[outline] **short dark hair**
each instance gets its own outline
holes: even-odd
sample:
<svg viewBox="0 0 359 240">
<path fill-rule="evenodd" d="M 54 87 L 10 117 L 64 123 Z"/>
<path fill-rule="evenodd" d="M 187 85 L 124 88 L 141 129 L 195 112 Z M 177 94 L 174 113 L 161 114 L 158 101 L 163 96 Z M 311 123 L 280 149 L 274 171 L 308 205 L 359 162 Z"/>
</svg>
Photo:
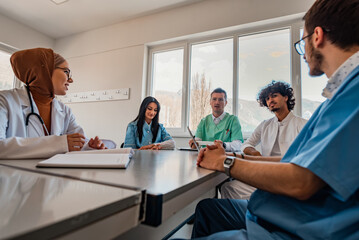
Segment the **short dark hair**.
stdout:
<svg viewBox="0 0 359 240">
<path fill-rule="evenodd" d="M 271 83 L 267 85 L 258 93 L 257 100 L 262 108 L 263 106 L 267 107 L 266 98 L 271 95 L 275 93 L 280 93 L 283 97 L 288 96 L 287 105 L 289 111 L 293 110 L 293 109 L 295 105 L 295 100 L 293 92 L 293 89 L 288 83 L 279 81 L 272 81 Z"/>
<path fill-rule="evenodd" d="M 217 88 L 215 89 L 211 92 L 210 96 L 212 99 L 212 94 L 215 93 L 224 93 L 226 102 L 227 100 L 227 94 L 225 90 L 221 88 Z"/>
<path fill-rule="evenodd" d="M 359 10 L 359 0 L 316 0 L 315 2 L 302 19 L 305 21 L 305 28 L 308 34 L 312 33 L 317 26 L 322 27 L 326 34 L 328 38 L 332 43 L 345 50 L 347 50 L 356 45 L 359 45 L 359 26 L 358 22 Z"/>
<path fill-rule="evenodd" d="M 143 132 L 143 126 L 145 122 L 145 115 L 147 108 L 148 105 L 152 102 L 154 102 L 157 106 L 157 113 L 153 119 L 152 122 L 151 126 L 151 130 L 153 137 L 152 142 L 154 143 L 156 139 L 159 127 L 159 120 L 160 108 L 160 103 L 154 97 L 150 96 L 147 96 L 142 102 L 140 106 L 139 112 L 137 116 L 133 121 L 133 122 L 137 121 L 137 131 L 139 138 L 139 142 L 141 143 L 142 142 Z"/>
</svg>

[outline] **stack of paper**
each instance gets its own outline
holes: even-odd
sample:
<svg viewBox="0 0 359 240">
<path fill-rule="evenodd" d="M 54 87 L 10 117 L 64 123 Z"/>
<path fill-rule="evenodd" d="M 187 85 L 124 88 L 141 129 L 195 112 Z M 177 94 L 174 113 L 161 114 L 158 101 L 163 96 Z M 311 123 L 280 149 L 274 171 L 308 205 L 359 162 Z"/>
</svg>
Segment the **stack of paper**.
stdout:
<svg viewBox="0 0 359 240">
<path fill-rule="evenodd" d="M 66 154 L 58 154 L 46 160 L 42 161 L 37 164 L 37 167 L 59 167 L 82 168 L 126 168 L 128 165 L 133 154 L 133 150 L 130 148 L 123 149 L 112 149 L 100 150 L 86 151 L 70 152 Z"/>
</svg>

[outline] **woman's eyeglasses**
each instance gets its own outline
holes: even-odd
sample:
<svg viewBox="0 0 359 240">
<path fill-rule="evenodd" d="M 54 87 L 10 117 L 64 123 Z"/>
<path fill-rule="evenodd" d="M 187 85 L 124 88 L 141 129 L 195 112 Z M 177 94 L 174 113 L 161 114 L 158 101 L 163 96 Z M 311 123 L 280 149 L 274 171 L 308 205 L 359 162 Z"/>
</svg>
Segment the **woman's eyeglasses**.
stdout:
<svg viewBox="0 0 359 240">
<path fill-rule="evenodd" d="M 64 72 L 67 76 L 67 80 L 71 79 L 72 78 L 72 74 L 70 69 L 68 68 L 57 67 L 55 68 L 60 69 L 64 71 Z"/>
</svg>

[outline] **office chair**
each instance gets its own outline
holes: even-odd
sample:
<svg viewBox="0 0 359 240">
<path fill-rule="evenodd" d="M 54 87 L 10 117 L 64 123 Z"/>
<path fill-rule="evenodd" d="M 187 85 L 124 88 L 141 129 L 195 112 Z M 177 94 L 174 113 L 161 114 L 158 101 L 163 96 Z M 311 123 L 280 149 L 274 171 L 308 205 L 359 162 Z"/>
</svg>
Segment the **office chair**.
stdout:
<svg viewBox="0 0 359 240">
<path fill-rule="evenodd" d="M 114 149 L 118 146 L 117 145 L 113 140 L 105 139 L 100 139 L 108 149 Z"/>
</svg>

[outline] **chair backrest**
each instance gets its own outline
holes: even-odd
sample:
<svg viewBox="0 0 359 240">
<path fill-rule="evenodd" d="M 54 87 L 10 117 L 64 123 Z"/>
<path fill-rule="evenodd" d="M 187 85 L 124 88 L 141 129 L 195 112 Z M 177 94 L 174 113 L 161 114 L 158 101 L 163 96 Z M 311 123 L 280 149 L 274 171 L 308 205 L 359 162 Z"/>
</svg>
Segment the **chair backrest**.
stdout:
<svg viewBox="0 0 359 240">
<path fill-rule="evenodd" d="M 117 145 L 113 140 L 105 139 L 101 139 L 101 140 L 108 149 L 114 149 L 118 146 Z"/>
</svg>

